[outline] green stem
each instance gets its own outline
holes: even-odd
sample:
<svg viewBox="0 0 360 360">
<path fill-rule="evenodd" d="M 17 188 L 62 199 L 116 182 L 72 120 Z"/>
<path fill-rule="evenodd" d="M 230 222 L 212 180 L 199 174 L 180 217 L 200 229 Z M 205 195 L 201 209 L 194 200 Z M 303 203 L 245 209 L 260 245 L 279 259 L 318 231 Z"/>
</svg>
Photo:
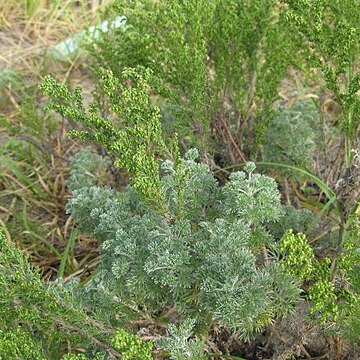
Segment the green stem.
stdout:
<svg viewBox="0 0 360 360">
<path fill-rule="evenodd" d="M 347 167 L 350 166 L 351 160 L 351 152 L 350 152 L 352 147 L 351 144 L 351 140 L 348 134 L 345 133 L 345 162 Z M 351 62 L 349 62 L 347 70 L 347 87 L 349 91 L 352 79 L 352 66 Z M 349 109 L 347 116 L 347 129 L 351 129 L 353 121 L 353 113 L 352 109 Z"/>
</svg>

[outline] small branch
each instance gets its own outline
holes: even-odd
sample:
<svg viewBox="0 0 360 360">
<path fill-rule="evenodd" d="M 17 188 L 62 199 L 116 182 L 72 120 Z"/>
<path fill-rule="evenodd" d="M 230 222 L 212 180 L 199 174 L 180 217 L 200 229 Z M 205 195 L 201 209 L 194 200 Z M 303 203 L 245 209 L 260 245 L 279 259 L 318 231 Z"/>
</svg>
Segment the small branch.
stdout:
<svg viewBox="0 0 360 360">
<path fill-rule="evenodd" d="M 109 334 L 113 334 L 114 332 L 114 330 L 106 327 L 104 324 L 100 323 L 97 321 L 89 317 L 86 317 L 86 321 L 90 324 L 99 329 L 105 333 Z"/>
<path fill-rule="evenodd" d="M 285 175 L 284 182 L 284 193 L 285 197 L 286 205 L 291 205 L 291 202 L 289 192 L 289 185 L 287 177 Z"/>
<path fill-rule="evenodd" d="M 313 357 L 310 359 L 308 360 L 316 360 L 327 359 L 329 358 L 329 354 L 328 352 L 324 354 L 319 356 Z"/>
<path fill-rule="evenodd" d="M 337 231 L 339 230 L 339 226 L 335 226 L 326 231 L 318 235 L 312 239 L 308 241 L 309 244 L 313 244 L 314 243 L 323 237 L 335 231 Z"/>
<path fill-rule="evenodd" d="M 223 126 L 226 133 L 229 138 L 232 145 L 239 158 L 242 160 L 240 161 L 246 162 L 246 160 L 244 156 L 236 143 L 222 116 L 221 115 L 221 120 L 222 126 Z"/>
<path fill-rule="evenodd" d="M 99 340 L 76 326 L 72 325 L 69 324 L 60 319 L 56 318 L 55 320 L 61 325 L 65 328 L 79 333 L 89 340 L 98 347 L 106 351 L 110 354 L 114 356 L 116 358 L 121 359 L 122 355 L 117 351 L 107 344 Z"/>
<path fill-rule="evenodd" d="M 311 356 L 305 348 L 303 344 L 299 344 L 300 349 L 303 353 L 307 359 L 311 359 Z"/>
<path fill-rule="evenodd" d="M 268 252 L 265 246 L 262 247 L 262 252 L 264 260 L 264 262 L 267 266 L 268 265 L 270 261 L 269 260 Z"/>
</svg>

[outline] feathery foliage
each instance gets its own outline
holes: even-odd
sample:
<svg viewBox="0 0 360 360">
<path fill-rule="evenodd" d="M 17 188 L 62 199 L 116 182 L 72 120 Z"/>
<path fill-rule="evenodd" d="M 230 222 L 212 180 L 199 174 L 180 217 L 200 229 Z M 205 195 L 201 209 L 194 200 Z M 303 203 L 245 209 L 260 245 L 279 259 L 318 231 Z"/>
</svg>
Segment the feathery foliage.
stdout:
<svg viewBox="0 0 360 360">
<path fill-rule="evenodd" d="M 88 187 L 96 185 L 104 185 L 106 180 L 106 173 L 107 167 L 110 163 L 110 159 L 107 159 L 91 152 L 91 147 L 85 147 L 78 152 L 70 159 L 71 167 L 71 174 L 66 184 L 73 190 L 79 189 L 83 187 Z"/>
<path fill-rule="evenodd" d="M 100 307 L 105 303 L 110 313 L 126 307 L 133 309 L 132 304 L 137 304 L 150 314 L 167 307 L 174 307 L 183 319 L 195 319 L 197 326 L 210 326 L 214 321 L 237 331 L 245 337 L 258 330 L 285 310 L 277 308 L 273 289 L 279 285 L 275 279 L 280 269 L 275 266 L 260 267 L 256 264 L 262 249 L 274 240 L 264 227 L 264 223 L 277 221 L 282 213 L 279 195 L 274 180 L 265 176 L 253 173 L 254 165 L 249 163 L 245 172 L 234 173 L 225 187 L 220 187 L 206 165 L 196 162 L 197 152 L 193 150 L 188 152 L 181 166 L 176 167 L 172 161 L 166 160 L 161 166 L 165 173 L 160 182 L 164 195 L 166 212 L 165 216 L 148 208 L 132 187 L 126 193 L 118 193 L 108 188 L 93 187 L 76 190 L 68 206 L 73 218 L 79 223 L 80 230 L 87 232 L 102 243 L 102 259 L 99 271 L 87 288 L 89 298 Z M 291 282 L 283 281 L 281 296 L 288 296 L 297 287 Z M 293 305 L 298 297 L 294 296 L 285 300 Z"/>
<path fill-rule="evenodd" d="M 172 337 L 168 339 L 162 339 L 157 343 L 160 347 L 168 349 L 170 353 L 173 360 L 205 360 L 208 358 L 204 353 L 204 343 L 198 339 L 193 339 L 194 321 L 191 319 L 187 319 L 177 327 L 173 324 L 169 324 L 169 333 Z"/>
<path fill-rule="evenodd" d="M 314 139 L 316 135 L 315 131 L 315 127 L 319 121 L 316 109 L 310 107 L 311 103 L 297 103 L 292 110 L 281 109 L 278 113 L 271 126 L 267 129 L 266 138 L 264 145 L 264 160 L 271 162 L 285 163 L 306 168 L 311 164 L 315 149 L 315 144 Z"/>
</svg>

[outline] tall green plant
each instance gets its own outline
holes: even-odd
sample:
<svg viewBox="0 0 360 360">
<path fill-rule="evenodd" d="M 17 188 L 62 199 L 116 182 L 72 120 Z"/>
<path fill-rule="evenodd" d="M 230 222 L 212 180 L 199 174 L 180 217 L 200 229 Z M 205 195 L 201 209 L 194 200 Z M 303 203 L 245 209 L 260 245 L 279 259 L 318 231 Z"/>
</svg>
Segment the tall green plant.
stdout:
<svg viewBox="0 0 360 360">
<path fill-rule="evenodd" d="M 309 48 L 308 65 L 321 71 L 327 87 L 333 94 L 342 111 L 342 119 L 341 126 L 347 138 L 346 145 L 346 153 L 348 164 L 351 158 L 350 149 L 355 146 L 349 141 L 356 136 L 356 130 L 359 124 L 360 114 L 360 98 L 358 92 L 360 88 L 360 74 L 358 70 L 360 58 L 359 56 L 360 44 L 360 3 L 356 0 L 337 0 L 333 1 L 325 0 L 295 0 L 293 1 L 284 1 L 287 5 L 286 16 L 290 24 L 295 24 Z"/>
<path fill-rule="evenodd" d="M 288 67 L 296 61 L 297 41 L 292 42 L 292 30 L 285 26 L 282 11 L 274 0 L 239 1 L 235 0 L 165 1 L 157 2 L 145 0 L 134 2 L 116 2 L 111 13 L 127 15 L 127 31 L 115 30 L 111 36 L 104 37 L 95 43 L 91 51 L 97 64 L 111 69 L 118 78 L 125 67 L 143 66 L 152 69 L 157 80 L 161 97 L 156 99 L 175 120 L 171 125 L 182 135 L 191 136 L 190 142 L 205 147 L 213 129 L 221 146 L 227 145 L 225 157 L 229 159 L 244 158 L 240 144 L 256 129 L 256 139 L 261 140 L 264 131 L 272 118 L 272 106 L 278 95 L 277 89 L 280 82 L 286 74 Z"/>
</svg>

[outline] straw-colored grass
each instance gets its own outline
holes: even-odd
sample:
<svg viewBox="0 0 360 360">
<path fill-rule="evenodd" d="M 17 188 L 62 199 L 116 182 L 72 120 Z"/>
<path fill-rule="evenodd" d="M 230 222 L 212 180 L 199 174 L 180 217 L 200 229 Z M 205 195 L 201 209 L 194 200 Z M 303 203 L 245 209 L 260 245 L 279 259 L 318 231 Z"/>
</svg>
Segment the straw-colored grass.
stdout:
<svg viewBox="0 0 360 360">
<path fill-rule="evenodd" d="M 93 0 L 89 1 L 57 0 L 50 1 L 46 0 L 29 0 L 25 1 L 5 0 L 0 0 L 0 68 L 9 68 L 19 71 L 22 75 L 37 81 L 44 65 L 44 56 L 48 48 L 53 46 L 70 36 L 98 21 L 100 12 L 110 1 L 98 1 Z M 69 68 L 72 68 L 76 65 L 70 61 L 65 67 L 65 74 L 69 73 Z"/>
<path fill-rule="evenodd" d="M 24 98 L 33 98 L 35 104 L 42 101 L 36 91 L 36 86 L 45 73 L 51 73 L 61 80 L 66 80 L 70 74 L 73 81 L 83 83 L 86 77 L 81 70 L 81 64 L 75 60 L 62 63 L 49 59 L 46 55 L 48 49 L 99 20 L 101 10 L 111 1 L 89 0 L 74 1 L 70 0 L 30 0 L 24 1 L 0 0 L 0 118 L 0 161 L 0 224 L 5 230 L 7 237 L 18 244 L 42 270 L 45 278 L 80 276 L 86 277 L 97 263 L 98 245 L 90 239 L 77 233 L 73 222 L 65 212 L 65 207 L 68 197 L 65 181 L 69 174 L 68 159 L 78 144 L 64 138 L 65 124 L 59 124 L 59 129 L 50 136 L 29 136 L 32 124 L 23 124 L 24 117 L 33 116 L 24 112 Z M 17 135 L 12 134 L 9 129 L 16 128 Z M 34 105 L 34 115 L 41 111 Z M 8 125 L 6 130 L 1 125 L 4 121 Z M 6 77 L 2 84 L 1 76 Z M 44 121 L 41 113 L 40 120 Z"/>
</svg>

